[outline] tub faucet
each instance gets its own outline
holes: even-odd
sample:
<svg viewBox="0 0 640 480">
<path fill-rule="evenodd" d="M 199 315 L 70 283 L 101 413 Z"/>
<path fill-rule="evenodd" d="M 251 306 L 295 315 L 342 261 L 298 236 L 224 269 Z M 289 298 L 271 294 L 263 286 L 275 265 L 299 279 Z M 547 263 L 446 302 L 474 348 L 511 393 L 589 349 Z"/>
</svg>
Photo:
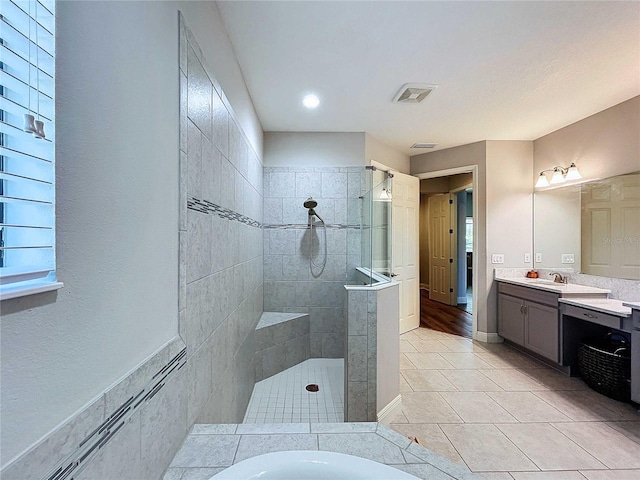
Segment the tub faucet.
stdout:
<svg viewBox="0 0 640 480">
<path fill-rule="evenodd" d="M 562 283 L 566 284 L 568 279 L 567 280 L 567 276 L 563 276 L 563 275 L 557 272 L 552 272 L 548 275 L 554 275 L 554 282 L 557 283 Z"/>
</svg>

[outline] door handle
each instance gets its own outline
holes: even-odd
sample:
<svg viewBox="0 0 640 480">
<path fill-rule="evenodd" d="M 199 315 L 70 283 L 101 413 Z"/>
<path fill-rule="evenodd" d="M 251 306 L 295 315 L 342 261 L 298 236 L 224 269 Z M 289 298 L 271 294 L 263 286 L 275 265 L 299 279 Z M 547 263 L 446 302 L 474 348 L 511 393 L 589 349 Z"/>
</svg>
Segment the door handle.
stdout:
<svg viewBox="0 0 640 480">
<path fill-rule="evenodd" d="M 390 276 L 390 277 L 394 278 L 392 277 L 396 277 L 400 274 L 391 273 Z"/>
</svg>

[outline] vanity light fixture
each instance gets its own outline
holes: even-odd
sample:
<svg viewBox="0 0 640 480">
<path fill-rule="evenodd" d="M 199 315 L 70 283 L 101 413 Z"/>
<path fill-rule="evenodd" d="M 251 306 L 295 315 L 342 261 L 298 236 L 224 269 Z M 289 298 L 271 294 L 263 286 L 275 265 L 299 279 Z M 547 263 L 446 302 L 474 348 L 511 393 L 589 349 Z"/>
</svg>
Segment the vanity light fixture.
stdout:
<svg viewBox="0 0 640 480">
<path fill-rule="evenodd" d="M 582 178 L 582 177 L 573 161 L 569 167 L 556 166 L 552 168 L 541 171 L 534 188 L 541 188 L 566 182 L 572 180 L 577 180 Z M 553 172 L 550 182 L 547 178 L 545 172 Z"/>
<path fill-rule="evenodd" d="M 390 201 L 392 200 L 392 196 L 390 191 L 385 188 L 383 188 L 379 198 L 380 201 Z"/>
</svg>

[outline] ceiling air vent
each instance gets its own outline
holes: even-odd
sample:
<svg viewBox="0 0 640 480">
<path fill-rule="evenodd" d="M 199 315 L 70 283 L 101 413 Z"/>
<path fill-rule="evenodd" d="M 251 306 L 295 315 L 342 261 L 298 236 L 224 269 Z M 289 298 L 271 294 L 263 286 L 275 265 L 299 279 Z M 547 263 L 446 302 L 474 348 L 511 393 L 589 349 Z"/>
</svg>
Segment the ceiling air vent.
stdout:
<svg viewBox="0 0 640 480">
<path fill-rule="evenodd" d="M 435 143 L 415 143 L 409 148 L 416 149 L 430 149 L 434 148 L 437 144 Z"/>
<path fill-rule="evenodd" d="M 431 94 L 433 90 L 437 88 L 437 85 L 427 84 L 404 84 L 394 98 L 393 102 L 404 103 L 420 103 Z"/>
</svg>

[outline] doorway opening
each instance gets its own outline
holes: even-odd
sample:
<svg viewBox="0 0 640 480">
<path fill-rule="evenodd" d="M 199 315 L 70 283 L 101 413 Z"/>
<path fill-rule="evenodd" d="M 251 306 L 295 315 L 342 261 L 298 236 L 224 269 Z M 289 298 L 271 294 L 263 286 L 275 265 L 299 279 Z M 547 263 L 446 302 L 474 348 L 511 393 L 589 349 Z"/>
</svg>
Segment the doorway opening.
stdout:
<svg viewBox="0 0 640 480">
<path fill-rule="evenodd" d="M 477 284 L 474 266 L 477 260 L 474 256 L 476 221 L 474 207 L 478 200 L 474 198 L 475 166 L 431 174 L 422 174 L 420 188 L 421 197 L 420 206 L 420 254 L 421 324 L 429 328 L 457 335 L 473 338 L 476 330 L 474 297 L 478 296 L 473 286 Z"/>
</svg>

